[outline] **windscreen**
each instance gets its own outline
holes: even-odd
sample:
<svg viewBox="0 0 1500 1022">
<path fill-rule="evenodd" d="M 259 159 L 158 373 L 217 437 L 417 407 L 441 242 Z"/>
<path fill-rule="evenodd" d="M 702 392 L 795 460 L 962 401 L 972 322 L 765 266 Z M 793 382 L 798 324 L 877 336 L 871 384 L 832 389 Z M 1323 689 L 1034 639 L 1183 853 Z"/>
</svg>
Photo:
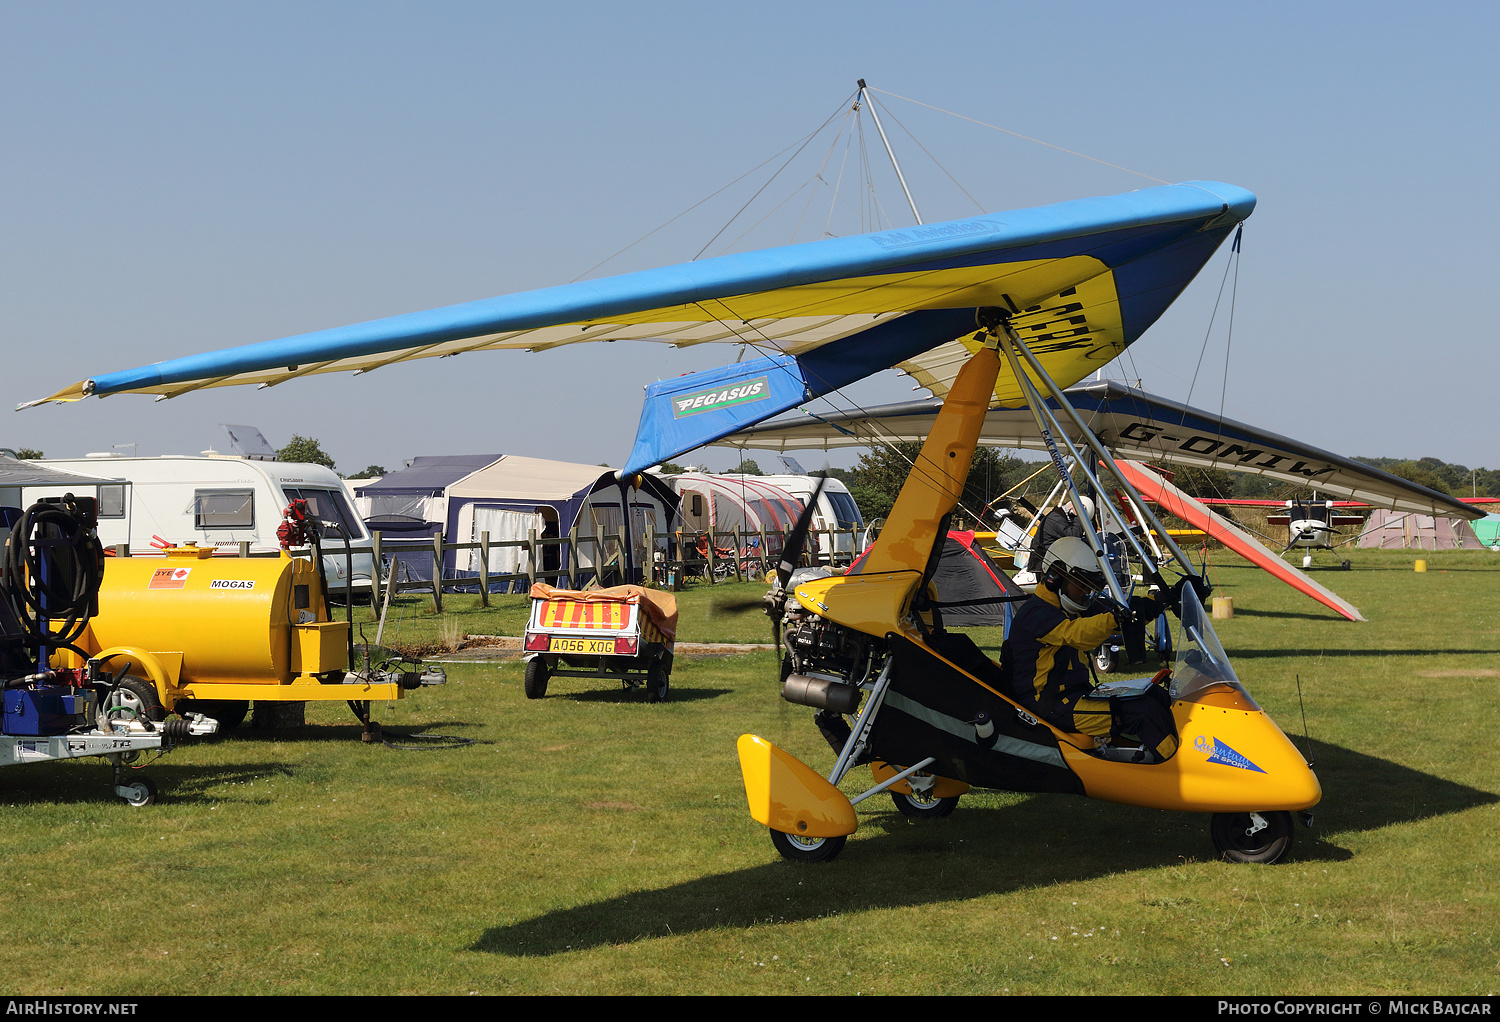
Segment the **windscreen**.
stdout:
<svg viewBox="0 0 1500 1022">
<path fill-rule="evenodd" d="M 1215 684 L 1228 684 L 1243 689 L 1192 586 L 1182 586 L 1180 633 L 1172 676 L 1171 692 L 1175 699 L 1191 699 L 1195 693 Z"/>
<path fill-rule="evenodd" d="M 348 539 L 355 540 L 364 538 L 364 531 L 360 520 L 349 506 L 342 493 L 325 489 L 283 487 L 288 500 L 305 499 L 312 515 L 322 521 L 334 522 L 347 531 Z"/>
</svg>

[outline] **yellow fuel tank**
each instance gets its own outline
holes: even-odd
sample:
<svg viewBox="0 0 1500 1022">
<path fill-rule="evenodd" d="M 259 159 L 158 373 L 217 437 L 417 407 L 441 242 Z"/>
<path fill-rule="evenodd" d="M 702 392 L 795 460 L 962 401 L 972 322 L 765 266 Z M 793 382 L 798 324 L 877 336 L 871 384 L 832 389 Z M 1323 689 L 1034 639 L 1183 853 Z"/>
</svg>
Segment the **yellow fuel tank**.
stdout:
<svg viewBox="0 0 1500 1022">
<path fill-rule="evenodd" d="M 284 553 L 278 558 L 213 557 L 212 548 L 168 547 L 165 557 L 117 558 L 108 560 L 98 597 L 99 610 L 79 643 L 92 652 L 122 645 L 181 654 L 181 684 L 253 685 L 276 686 L 346 668 L 348 622 L 328 620 L 316 569 L 310 562 Z"/>
</svg>

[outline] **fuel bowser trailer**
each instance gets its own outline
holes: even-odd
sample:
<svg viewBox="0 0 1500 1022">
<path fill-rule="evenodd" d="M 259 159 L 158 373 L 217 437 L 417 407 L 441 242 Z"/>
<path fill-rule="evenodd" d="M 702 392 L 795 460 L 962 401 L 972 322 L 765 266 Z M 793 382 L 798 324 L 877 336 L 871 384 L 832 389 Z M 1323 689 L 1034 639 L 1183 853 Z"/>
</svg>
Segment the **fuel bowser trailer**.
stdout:
<svg viewBox="0 0 1500 1022">
<path fill-rule="evenodd" d="M 217 723 L 202 713 L 189 712 L 170 722 L 139 713 L 126 686 L 126 671 L 110 672 L 108 660 L 95 657 L 77 644 L 98 608 L 99 587 L 106 562 L 95 531 L 96 505 L 93 497 L 75 498 L 71 493 L 37 502 L 27 509 L 0 507 L 0 519 L 7 528 L 0 568 L 0 685 L 3 689 L 3 713 L 0 717 L 0 767 L 85 757 L 103 757 L 113 766 L 113 791 L 134 807 L 154 803 L 157 791 L 152 780 L 130 771 L 144 751 L 168 751 L 183 739 L 214 733 Z"/>
<path fill-rule="evenodd" d="M 202 711 L 217 716 L 225 730 L 242 720 L 251 702 L 346 701 L 366 726 L 366 741 L 377 727 L 369 721 L 370 701 L 401 699 L 407 689 L 444 682 L 443 675 L 413 671 L 353 670 L 352 622 L 331 620 L 317 524 L 301 501 L 292 501 L 282 533 L 284 548 L 277 557 L 215 557 L 212 547 L 166 546 L 163 558 L 110 558 L 98 596 L 98 612 L 75 642 L 91 657 L 127 667 L 128 692 L 142 714 L 160 719 L 166 711 Z M 293 556 L 288 546 L 312 545 L 312 558 Z"/>
</svg>

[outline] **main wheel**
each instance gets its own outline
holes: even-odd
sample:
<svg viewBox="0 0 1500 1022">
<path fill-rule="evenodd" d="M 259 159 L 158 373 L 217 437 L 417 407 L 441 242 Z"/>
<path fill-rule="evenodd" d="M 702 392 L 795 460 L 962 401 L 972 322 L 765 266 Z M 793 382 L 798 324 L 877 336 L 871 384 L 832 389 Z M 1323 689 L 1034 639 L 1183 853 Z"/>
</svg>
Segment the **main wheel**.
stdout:
<svg viewBox="0 0 1500 1022">
<path fill-rule="evenodd" d="M 157 793 L 156 785 L 149 778 L 143 776 L 135 778 L 130 784 L 123 786 L 129 789 L 130 793 L 124 797 L 126 802 L 133 807 L 141 807 L 151 805 L 156 801 Z"/>
<path fill-rule="evenodd" d="M 1270 864 L 1279 861 L 1290 851 L 1294 839 L 1293 818 L 1289 811 L 1252 813 L 1222 813 L 1213 815 L 1211 823 L 1211 835 L 1216 848 L 1226 860 L 1233 862 L 1260 863 Z"/>
<path fill-rule="evenodd" d="M 1107 643 L 1097 648 L 1094 652 L 1094 661 L 1096 671 L 1101 674 L 1113 673 L 1117 663 L 1117 653 Z"/>
<path fill-rule="evenodd" d="M 657 703 L 667 701 L 670 687 L 670 675 L 666 666 L 661 660 L 651 662 L 648 668 L 646 686 L 649 703 Z"/>
<path fill-rule="evenodd" d="M 525 669 L 524 690 L 528 699 L 539 699 L 545 697 L 549 678 L 549 673 L 546 663 L 540 655 L 528 661 Z"/>
<path fill-rule="evenodd" d="M 106 697 L 103 708 L 106 719 L 116 718 L 158 722 L 165 718 L 165 712 L 154 684 L 148 680 L 127 674 Z"/>
<path fill-rule="evenodd" d="M 846 836 L 815 838 L 802 837 L 771 830 L 770 833 L 772 844 L 783 857 L 793 861 L 811 863 L 831 861 L 841 852 L 846 842 Z"/>
<path fill-rule="evenodd" d="M 949 816 L 956 808 L 960 796 L 942 797 L 933 796 L 930 792 L 906 794 L 892 791 L 891 796 L 897 810 L 909 818 L 937 818 Z"/>
</svg>

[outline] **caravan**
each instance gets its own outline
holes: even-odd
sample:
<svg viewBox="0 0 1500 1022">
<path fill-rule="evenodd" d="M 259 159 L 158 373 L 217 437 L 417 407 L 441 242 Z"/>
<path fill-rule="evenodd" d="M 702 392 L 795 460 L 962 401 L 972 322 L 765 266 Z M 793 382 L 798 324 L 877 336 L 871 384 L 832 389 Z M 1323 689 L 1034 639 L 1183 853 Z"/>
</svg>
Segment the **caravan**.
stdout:
<svg viewBox="0 0 1500 1022">
<path fill-rule="evenodd" d="M 98 498 L 98 536 L 105 547 L 128 544 L 131 555 L 156 554 L 163 543 L 204 546 L 233 554 L 246 542 L 251 553 L 268 553 L 281 549 L 277 535 L 285 507 L 294 499 L 304 498 L 315 517 L 326 523 L 324 557 L 330 595 L 337 597 L 347 586 L 357 595 L 370 593 L 372 565 L 370 537 L 353 508 L 353 496 L 334 471 L 319 465 L 258 460 L 224 455 L 162 457 L 93 456 L 81 459 L 46 459 L 33 464 L 89 478 L 87 485 L 23 485 L 22 504 L 28 506 L 39 498 L 68 492 Z M 344 552 L 345 537 L 353 554 Z"/>
</svg>

